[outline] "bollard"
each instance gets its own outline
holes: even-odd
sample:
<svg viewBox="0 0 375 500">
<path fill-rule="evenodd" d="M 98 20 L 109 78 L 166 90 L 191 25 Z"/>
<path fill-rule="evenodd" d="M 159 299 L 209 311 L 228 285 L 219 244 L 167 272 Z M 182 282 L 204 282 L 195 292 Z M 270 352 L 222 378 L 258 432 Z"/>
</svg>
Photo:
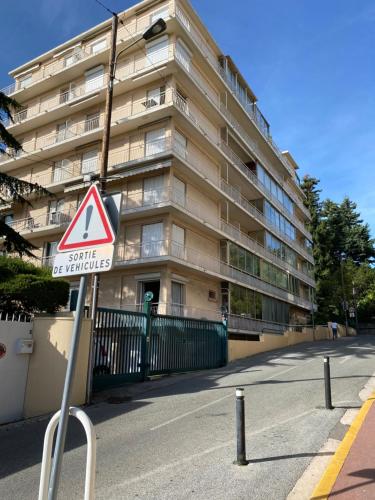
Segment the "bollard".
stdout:
<svg viewBox="0 0 375 500">
<path fill-rule="evenodd" d="M 241 466 L 249 464 L 246 458 L 246 453 L 245 430 L 245 413 L 244 388 L 236 388 L 236 422 L 237 444 L 237 460 L 233 463 Z"/>
<path fill-rule="evenodd" d="M 324 356 L 324 369 L 325 391 L 325 408 L 331 410 L 333 409 L 331 395 L 331 390 L 330 369 L 330 359 L 327 355 L 325 358 Z"/>
</svg>

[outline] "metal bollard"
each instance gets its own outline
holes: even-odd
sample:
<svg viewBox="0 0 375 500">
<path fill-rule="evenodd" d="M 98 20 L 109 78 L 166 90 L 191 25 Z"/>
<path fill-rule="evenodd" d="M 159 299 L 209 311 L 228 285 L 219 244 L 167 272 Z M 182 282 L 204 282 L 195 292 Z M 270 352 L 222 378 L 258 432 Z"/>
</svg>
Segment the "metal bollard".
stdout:
<svg viewBox="0 0 375 500">
<path fill-rule="evenodd" d="M 241 466 L 249 464 L 246 458 L 246 453 L 245 430 L 245 413 L 244 388 L 236 388 L 236 422 L 237 444 L 237 460 L 233 463 Z"/>
<path fill-rule="evenodd" d="M 332 402 L 331 393 L 331 389 L 330 368 L 330 359 L 328 356 L 324 357 L 324 369 L 325 391 L 325 408 L 331 410 L 333 409 Z"/>
</svg>

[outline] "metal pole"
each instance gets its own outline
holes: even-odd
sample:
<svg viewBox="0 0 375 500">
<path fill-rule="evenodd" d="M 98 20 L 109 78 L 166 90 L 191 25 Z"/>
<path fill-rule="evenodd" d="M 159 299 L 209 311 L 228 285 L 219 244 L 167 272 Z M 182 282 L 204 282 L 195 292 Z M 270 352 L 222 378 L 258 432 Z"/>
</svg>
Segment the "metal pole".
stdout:
<svg viewBox="0 0 375 500">
<path fill-rule="evenodd" d="M 52 470 L 49 485 L 48 500 L 56 500 L 58 489 L 63 455 L 65 444 L 66 435 L 69 416 L 69 408 L 78 351 L 84 307 L 87 285 L 87 274 L 80 277 L 80 282 L 77 305 L 76 314 L 74 321 L 71 345 L 66 375 L 65 381 L 58 429 L 53 459 Z"/>
<path fill-rule="evenodd" d="M 93 373 L 94 355 L 94 341 L 96 325 L 96 320 L 98 300 L 99 285 L 100 279 L 100 274 L 91 275 L 93 279 L 92 290 L 92 296 L 91 319 L 92 325 L 91 323 L 90 339 L 89 352 L 88 369 L 87 376 L 86 399 L 86 404 L 90 404 L 92 396 Z"/>
<path fill-rule="evenodd" d="M 118 21 L 118 16 L 113 12 L 112 20 L 111 43 L 110 49 L 109 70 L 109 74 L 106 92 L 103 139 L 101 157 L 100 180 L 100 189 L 102 194 L 105 194 L 106 188 L 108 164 L 108 158 L 110 135 L 110 131 L 112 111 L 113 91 L 113 84 L 115 76 L 116 45 Z"/>
<path fill-rule="evenodd" d="M 328 356 L 324 357 L 324 369 L 325 391 L 325 408 L 331 410 L 333 409 L 332 402 L 331 393 L 331 389 L 330 368 L 330 359 Z"/>
<path fill-rule="evenodd" d="M 144 357 L 143 381 L 147 380 L 150 368 L 152 343 L 151 338 L 152 331 L 151 316 L 151 312 L 153 296 L 153 293 L 149 291 L 145 293 L 144 300 L 144 311 L 146 314 L 146 337 Z"/>
<path fill-rule="evenodd" d="M 246 452 L 245 429 L 245 415 L 244 388 L 236 388 L 236 424 L 237 446 L 237 458 L 234 464 L 242 466 L 248 465 L 248 461 L 246 459 Z"/>
<path fill-rule="evenodd" d="M 103 196 L 106 190 L 108 167 L 108 162 L 110 135 L 111 120 L 112 112 L 113 90 L 113 84 L 115 76 L 116 44 L 117 38 L 118 16 L 113 12 L 112 21 L 111 41 L 109 63 L 109 75 L 107 84 L 104 121 L 104 126 L 101 156 L 100 175 L 99 179 L 100 183 L 100 191 Z M 94 274 L 94 284 L 92 292 L 91 313 L 91 317 L 93 320 L 93 326 L 96 317 L 97 305 L 98 301 L 97 300 L 100 281 L 99 274 Z M 88 376 L 90 377 L 86 397 L 88 397 L 88 403 L 91 398 L 92 374 Z M 90 367 L 90 359 L 89 361 L 89 369 Z"/>
<path fill-rule="evenodd" d="M 343 301 L 345 317 L 345 321 L 346 337 L 348 337 L 348 324 L 347 305 L 346 294 L 345 290 L 344 279 L 344 274 L 343 261 L 342 256 L 340 262 L 341 273 L 342 289 Z"/>
</svg>

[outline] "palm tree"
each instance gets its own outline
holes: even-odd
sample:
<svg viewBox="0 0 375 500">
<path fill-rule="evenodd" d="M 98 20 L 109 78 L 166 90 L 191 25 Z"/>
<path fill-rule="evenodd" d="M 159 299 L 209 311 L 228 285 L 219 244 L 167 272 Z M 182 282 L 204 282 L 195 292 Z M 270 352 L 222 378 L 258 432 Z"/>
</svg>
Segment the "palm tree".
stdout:
<svg viewBox="0 0 375 500">
<path fill-rule="evenodd" d="M 13 202 L 31 205 L 28 196 L 32 194 L 39 196 L 49 194 L 49 192 L 37 184 L 30 183 L 16 178 L 6 174 L 0 171 L 0 205 L 9 203 L 9 197 Z M 11 150 L 15 153 L 22 150 L 22 146 L 17 140 L 6 128 L 5 123 L 9 121 L 13 123 L 13 116 L 11 114 L 22 107 L 13 99 L 0 92 L 0 157 L 5 155 L 14 156 L 7 151 Z M 1 246 L 4 251 L 11 253 L 16 252 L 21 256 L 25 254 L 33 257 L 32 251 L 35 247 L 18 233 L 9 225 L 5 223 L 4 217 L 0 217 L 0 238 L 2 239 Z"/>
</svg>

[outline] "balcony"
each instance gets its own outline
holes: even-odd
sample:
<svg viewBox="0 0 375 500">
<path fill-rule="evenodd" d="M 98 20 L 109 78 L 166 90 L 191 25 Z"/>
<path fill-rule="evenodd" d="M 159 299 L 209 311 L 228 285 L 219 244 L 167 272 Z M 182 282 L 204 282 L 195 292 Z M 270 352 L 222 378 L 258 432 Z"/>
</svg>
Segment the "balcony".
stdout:
<svg viewBox="0 0 375 500">
<path fill-rule="evenodd" d="M 206 136 L 216 148 L 220 148 L 221 152 L 225 154 L 231 164 L 241 171 L 260 192 L 268 198 L 270 198 L 280 211 L 295 224 L 307 238 L 311 239 L 311 235 L 303 223 L 298 221 L 295 217 L 291 217 L 291 215 L 273 194 L 269 191 L 266 188 L 233 151 L 229 146 L 222 141 L 218 142 L 216 138 L 211 134 L 209 130 L 202 125 L 202 121 L 197 113 L 181 95 L 176 92 L 174 100 L 176 106 L 182 113 L 186 115 L 196 128 Z M 278 175 L 273 172 L 279 183 L 303 212 L 310 217 L 308 210 L 304 206 L 302 201 L 287 185 Z M 262 157 L 261 153 L 258 157 Z M 263 164 L 266 164 L 264 159 Z"/>
<path fill-rule="evenodd" d="M 239 96 L 238 90 L 229 79 L 227 74 L 220 64 L 215 54 L 209 50 L 208 45 L 206 41 L 192 22 L 188 16 L 181 8 L 177 3 L 176 8 L 176 17 L 194 42 L 204 58 L 223 81 L 252 122 L 254 124 L 280 161 L 294 179 L 295 172 L 293 167 L 285 157 L 274 142 L 269 134 L 269 129 L 268 124 L 257 106 L 253 105 L 244 106 L 243 101 Z"/>
<path fill-rule="evenodd" d="M 103 114 L 77 122 L 71 125 L 67 125 L 60 129 L 52 133 L 32 139 L 28 143 L 23 145 L 23 150 L 14 154 L 9 150 L 9 157 L 0 158 L 0 163 L 16 161 L 38 152 L 53 148 L 58 145 L 67 144 L 72 147 L 71 142 L 81 138 L 85 138 L 91 134 L 99 132 L 102 128 L 104 119 Z M 122 125 L 122 130 L 131 128 L 135 126 L 128 123 L 130 119 L 135 119 L 147 113 L 152 113 L 166 106 L 172 105 L 174 101 L 174 92 L 172 88 L 167 88 L 164 94 L 160 96 L 159 102 L 153 101 L 153 104 L 145 97 L 134 101 L 129 104 L 114 109 L 112 115 L 112 126 L 117 125 Z"/>
<path fill-rule="evenodd" d="M 286 291 L 236 269 L 213 256 L 185 246 L 170 240 L 163 240 L 159 241 L 153 241 L 141 244 L 118 246 L 115 261 L 117 266 L 132 264 L 144 264 L 149 261 L 153 263 L 168 260 L 172 260 L 177 263 L 196 271 L 206 273 L 218 278 L 228 280 L 235 283 L 264 293 L 270 295 L 308 310 L 311 310 L 311 303 L 307 300 L 296 296 Z"/>
<path fill-rule="evenodd" d="M 38 69 L 32 73 L 32 78 L 26 84 L 21 81 L 15 81 L 10 85 L 1 90 L 5 95 L 10 95 L 22 90 L 28 88 L 61 72 L 75 67 L 84 61 L 89 61 L 99 55 L 107 51 L 109 46 L 108 33 L 106 35 L 106 45 L 99 50 L 95 50 L 88 44 L 85 46 L 77 46 L 67 55 L 68 49 L 64 50 L 64 55 L 53 57 L 48 61 L 40 65 Z M 161 8 L 157 7 L 145 15 L 136 16 L 129 19 L 122 19 L 122 24 L 119 26 L 117 34 L 117 45 L 121 46 L 127 43 L 135 37 L 143 34 L 146 29 L 152 24 L 153 14 Z M 169 11 L 163 14 L 164 19 L 168 19 L 169 15 Z"/>
<path fill-rule="evenodd" d="M 53 211 L 47 211 L 35 216 L 30 216 L 22 219 L 14 220 L 10 226 L 16 231 L 23 235 L 43 231 L 50 229 L 60 229 L 64 228 L 69 224 L 76 212 L 77 207 L 72 205 L 68 207 L 69 208 Z"/>
</svg>

